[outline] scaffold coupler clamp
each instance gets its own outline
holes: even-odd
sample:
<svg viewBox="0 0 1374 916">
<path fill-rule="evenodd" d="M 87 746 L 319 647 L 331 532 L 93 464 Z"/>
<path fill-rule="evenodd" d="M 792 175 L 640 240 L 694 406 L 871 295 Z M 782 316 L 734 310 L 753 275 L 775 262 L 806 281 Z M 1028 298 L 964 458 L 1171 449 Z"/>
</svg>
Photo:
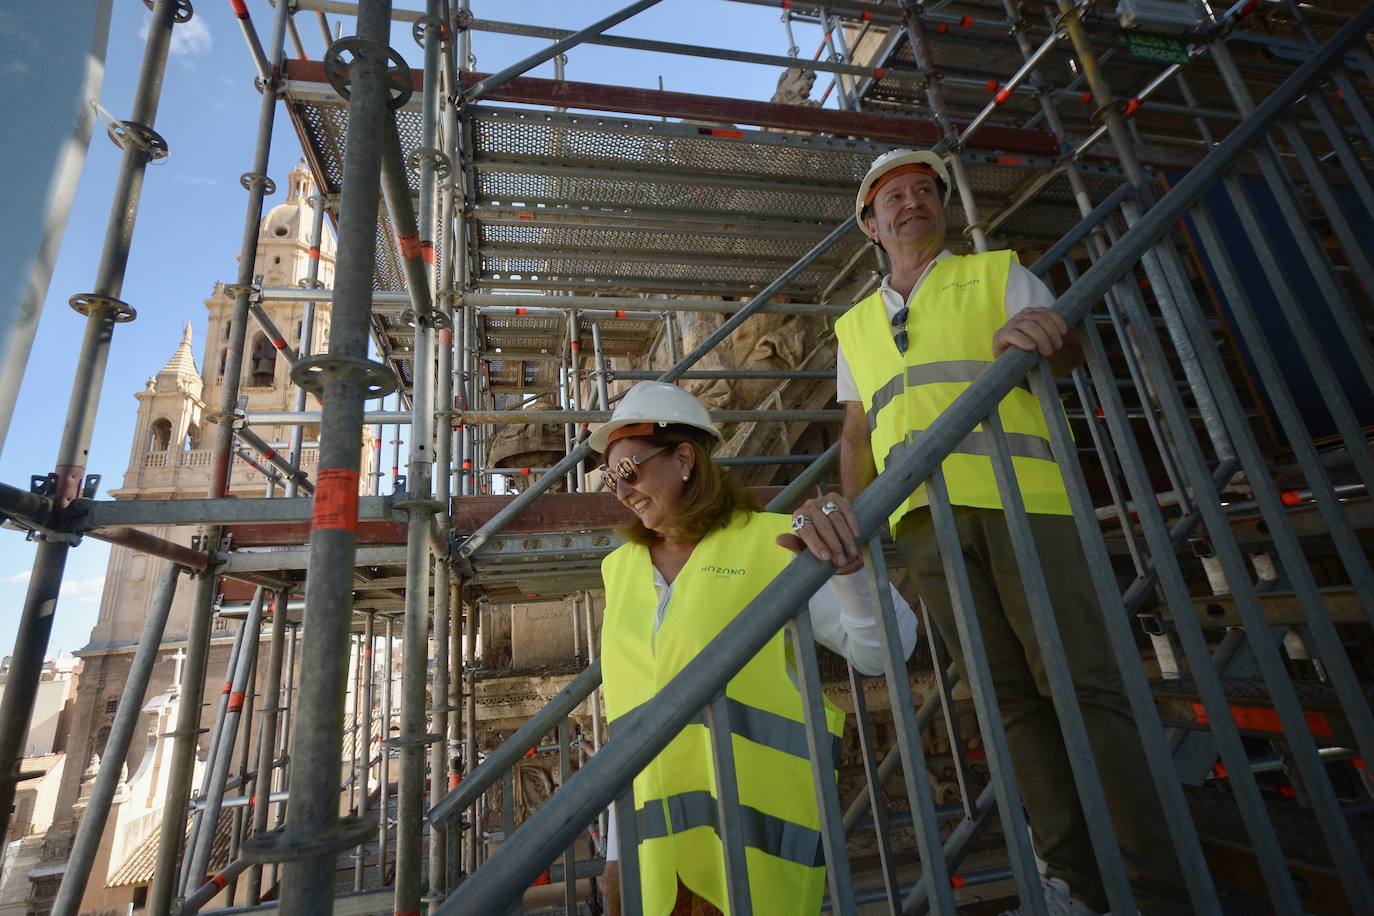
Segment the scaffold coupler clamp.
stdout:
<svg viewBox="0 0 1374 916">
<path fill-rule="evenodd" d="M 339 818 L 322 829 L 305 832 L 292 832 L 289 822 L 280 828 L 254 836 L 243 843 L 240 853 L 243 859 L 251 864 L 263 864 L 293 862 L 317 858 L 333 853 L 339 853 L 365 843 L 375 835 L 378 828 L 378 819 L 373 815 L 363 816 L 352 815 Z"/>
<path fill-rule="evenodd" d="M 354 36 L 341 39 L 331 44 L 324 57 L 324 64 L 326 75 L 332 87 L 345 99 L 351 99 L 352 64 L 360 60 L 380 63 L 387 66 L 385 72 L 385 83 L 390 93 L 388 108 L 398 110 L 408 103 L 414 92 L 412 70 L 398 52 L 387 46 Z"/>
<path fill-rule="evenodd" d="M 359 379 L 366 389 L 364 395 L 366 399 L 380 398 L 396 391 L 399 384 L 394 371 L 388 365 L 361 357 L 354 357 L 341 354 L 324 353 L 299 359 L 290 372 L 292 382 L 306 391 L 319 397 L 323 395 L 324 384 L 336 375 L 350 376 Z"/>
<path fill-rule="evenodd" d="M 176 9 L 174 15 L 174 24 L 184 24 L 188 22 L 193 18 L 194 12 L 192 4 L 189 0 L 176 0 Z M 155 0 L 143 0 L 145 6 L 152 12 L 155 6 Z"/>
</svg>

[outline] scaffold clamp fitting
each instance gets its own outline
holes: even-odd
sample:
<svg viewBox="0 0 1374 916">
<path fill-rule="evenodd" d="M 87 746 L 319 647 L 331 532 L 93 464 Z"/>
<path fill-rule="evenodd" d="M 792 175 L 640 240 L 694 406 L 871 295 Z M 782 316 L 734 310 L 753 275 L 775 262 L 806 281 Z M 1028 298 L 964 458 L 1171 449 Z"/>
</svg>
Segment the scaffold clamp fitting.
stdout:
<svg viewBox="0 0 1374 916">
<path fill-rule="evenodd" d="M 161 161 L 169 155 L 169 148 L 166 140 L 152 128 L 134 121 L 122 120 L 111 120 L 107 126 L 107 134 L 113 143 L 122 149 L 128 149 L 131 145 L 142 149 L 151 161 Z"/>
<path fill-rule="evenodd" d="M 136 310 L 129 304 L 117 298 L 93 293 L 84 293 L 70 297 L 69 304 L 71 308 L 81 314 L 89 317 L 94 311 L 101 309 L 109 309 L 112 313 L 111 318 L 116 323 L 126 323 L 134 320 L 137 316 Z"/>
<path fill-rule="evenodd" d="M 263 187 L 263 192 L 265 196 L 274 194 L 276 191 L 276 186 L 274 181 L 264 173 L 246 172 L 240 176 L 240 184 L 247 190 L 251 192 L 256 184 L 261 184 Z"/>
<path fill-rule="evenodd" d="M 174 15 L 174 22 L 178 24 L 183 24 L 190 21 L 193 17 L 194 13 L 193 7 L 190 0 L 177 0 Z M 155 4 L 155 0 L 144 0 L 145 5 L 151 12 L 154 8 Z"/>
<path fill-rule="evenodd" d="M 387 106 L 393 110 L 398 110 L 408 103 L 413 93 L 413 79 L 411 69 L 398 52 L 389 47 L 355 37 L 350 37 L 334 42 L 327 51 L 323 61 L 327 78 L 334 89 L 345 99 L 351 98 L 351 65 L 359 59 L 374 59 L 390 65 L 385 72 L 385 81 L 391 93 Z"/>
<path fill-rule="evenodd" d="M 1091 116 L 1091 122 L 1095 125 L 1100 125 L 1104 122 L 1108 112 L 1115 112 L 1119 115 L 1125 116 L 1126 100 L 1117 99 L 1105 105 L 1098 107 Z"/>
<path fill-rule="evenodd" d="M 430 147 L 420 147 L 410 152 L 406 158 L 407 168 L 412 172 L 419 174 L 425 161 L 432 160 L 435 164 L 436 177 L 441 180 L 447 177 L 452 169 L 451 160 L 442 150 Z"/>
<path fill-rule="evenodd" d="M 425 47 L 425 41 L 429 28 L 435 29 L 442 42 L 445 30 L 443 22 L 438 17 L 427 15 L 421 15 L 412 23 L 412 37 L 421 48 Z"/>
<path fill-rule="evenodd" d="M 252 864 L 262 864 L 301 861 L 347 850 L 366 842 L 374 836 L 378 828 L 377 817 L 346 816 L 340 818 L 332 825 L 306 835 L 292 832 L 286 826 L 253 837 L 243 843 L 240 854 L 244 860 Z"/>
<path fill-rule="evenodd" d="M 398 384 L 395 374 L 391 368 L 385 364 L 360 357 L 326 353 L 300 359 L 291 369 L 291 381 L 311 394 L 322 395 L 324 383 L 330 375 L 340 375 L 351 376 L 362 381 L 367 390 L 364 396 L 368 399 L 382 397 L 397 390 Z"/>
<path fill-rule="evenodd" d="M 382 747 L 393 748 L 403 748 L 409 746 L 426 746 L 446 739 L 445 735 L 434 733 L 425 733 L 415 735 L 391 737 L 382 742 Z"/>
<path fill-rule="evenodd" d="M 234 429 L 242 428 L 246 415 L 241 406 L 227 411 L 213 411 L 203 414 L 204 422 L 217 424 L 225 421 Z"/>
<path fill-rule="evenodd" d="M 392 501 L 389 506 L 393 513 L 403 513 L 407 515 L 417 513 L 426 513 L 430 514 L 442 512 L 445 508 L 443 501 L 417 498 Z"/>
</svg>

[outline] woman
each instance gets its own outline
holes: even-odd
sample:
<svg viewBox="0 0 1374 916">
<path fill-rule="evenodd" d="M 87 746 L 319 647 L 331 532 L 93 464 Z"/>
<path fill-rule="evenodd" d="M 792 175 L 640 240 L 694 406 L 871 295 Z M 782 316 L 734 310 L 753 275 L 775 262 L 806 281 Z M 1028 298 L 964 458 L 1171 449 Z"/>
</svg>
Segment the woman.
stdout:
<svg viewBox="0 0 1374 916">
<path fill-rule="evenodd" d="M 606 606 L 602 632 L 603 691 L 613 738 L 617 721 L 649 700 L 707 645 L 804 548 L 848 574 L 860 569 L 857 522 L 847 502 L 836 493 L 811 500 L 790 516 L 763 512 L 754 496 L 709 459 L 721 436 L 701 403 L 671 383 L 644 382 L 629 390 L 609 421 L 592 433 L 591 445 L 605 456 L 604 484 L 635 516 L 621 532 L 627 542 L 603 561 Z M 787 637 L 780 632 L 731 680 L 726 691 L 727 724 L 732 736 L 749 881 L 755 912 L 799 916 L 819 912 L 825 881 L 817 807 L 806 745 L 802 701 L 790 664 Z M 634 781 L 639 866 L 645 916 L 728 913 L 723 851 L 716 829 L 715 782 L 707 727 L 688 725 Z M 866 574 L 834 576 L 809 604 L 815 638 L 870 675 L 884 671 L 873 598 Z M 904 652 L 909 655 L 917 640 L 914 614 L 893 591 Z M 844 713 L 826 700 L 827 724 L 838 746 L 843 730 Z M 617 869 L 607 863 L 613 915 L 616 911 Z M 615 829 L 608 836 L 608 858 L 617 858 Z"/>
</svg>

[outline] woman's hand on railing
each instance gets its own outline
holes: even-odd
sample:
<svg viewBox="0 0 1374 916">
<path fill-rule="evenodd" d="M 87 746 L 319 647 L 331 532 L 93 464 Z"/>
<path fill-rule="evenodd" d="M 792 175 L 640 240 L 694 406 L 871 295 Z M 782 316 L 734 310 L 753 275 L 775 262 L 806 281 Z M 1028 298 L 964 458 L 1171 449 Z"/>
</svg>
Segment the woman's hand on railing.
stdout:
<svg viewBox="0 0 1374 916">
<path fill-rule="evenodd" d="M 793 534 L 777 536 L 777 543 L 797 554 L 807 549 L 821 561 L 833 563 L 837 568 L 837 574 L 849 574 L 863 567 L 863 561 L 857 540 L 860 530 L 858 521 L 848 500 L 837 492 L 831 492 L 801 504 L 793 513 Z"/>
</svg>

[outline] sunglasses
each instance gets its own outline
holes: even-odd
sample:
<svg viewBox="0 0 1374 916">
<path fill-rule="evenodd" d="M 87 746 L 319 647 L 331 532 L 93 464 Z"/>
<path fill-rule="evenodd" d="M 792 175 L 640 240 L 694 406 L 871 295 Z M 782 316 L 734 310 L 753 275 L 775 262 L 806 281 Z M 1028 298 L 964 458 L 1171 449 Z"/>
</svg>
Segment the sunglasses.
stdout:
<svg viewBox="0 0 1374 916">
<path fill-rule="evenodd" d="M 618 482 L 623 481 L 633 486 L 638 480 L 640 472 L 639 468 L 649 460 L 661 453 L 668 450 L 671 446 L 661 446 L 646 453 L 623 457 L 613 467 L 603 466 L 601 470 L 603 489 L 615 494 Z"/>
<path fill-rule="evenodd" d="M 905 326 L 909 315 L 909 306 L 904 306 L 892 316 L 891 321 L 892 327 L 896 330 L 894 334 L 894 342 L 900 354 L 905 354 L 909 344 L 908 332 Z"/>
</svg>

